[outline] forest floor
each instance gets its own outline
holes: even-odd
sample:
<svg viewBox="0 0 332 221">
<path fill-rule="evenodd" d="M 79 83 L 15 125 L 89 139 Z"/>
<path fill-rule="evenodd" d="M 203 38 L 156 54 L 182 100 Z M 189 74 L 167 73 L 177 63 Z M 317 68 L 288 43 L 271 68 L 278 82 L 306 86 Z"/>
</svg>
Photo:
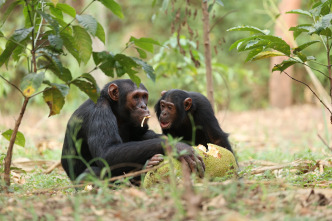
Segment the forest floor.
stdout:
<svg viewBox="0 0 332 221">
<path fill-rule="evenodd" d="M 48 119 L 46 111 L 29 107 L 20 129 L 27 139 L 25 148 L 15 146 L 12 179 L 11 194 L 0 193 L 0 220 L 228 220 L 332 220 L 332 152 L 325 143 L 332 144 L 332 127 L 329 123 L 325 110 L 316 106 L 302 105 L 281 110 L 277 109 L 256 110 L 241 112 L 219 112 L 217 117 L 223 129 L 228 132 L 241 169 L 239 179 L 217 179 L 194 184 L 194 191 L 190 191 L 181 185 L 160 185 L 147 189 L 132 186 L 126 181 L 107 189 L 104 182 L 95 182 L 98 187 L 89 192 L 88 188 L 76 191 L 71 185 L 62 168 L 58 166 L 48 174 L 47 170 L 53 167 L 60 159 L 62 142 L 67 121 L 70 115 L 65 113 Z M 0 132 L 13 126 L 16 115 L 11 116 L 0 114 Z M 0 154 L 4 154 L 8 142 L 0 137 Z M 156 118 L 152 118 L 149 122 L 151 129 L 160 131 Z"/>
</svg>

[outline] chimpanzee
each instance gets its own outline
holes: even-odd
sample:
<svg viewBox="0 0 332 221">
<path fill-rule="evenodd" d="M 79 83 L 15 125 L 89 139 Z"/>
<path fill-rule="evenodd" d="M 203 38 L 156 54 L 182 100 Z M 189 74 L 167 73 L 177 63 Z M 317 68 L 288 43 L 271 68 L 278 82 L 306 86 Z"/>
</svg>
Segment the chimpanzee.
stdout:
<svg viewBox="0 0 332 221">
<path fill-rule="evenodd" d="M 73 181 L 82 174 L 92 174 L 97 176 L 101 175 L 102 168 L 110 167 L 112 176 L 122 175 L 136 169 L 141 169 L 148 160 L 147 165 L 151 167 L 157 164 L 161 161 L 160 154 L 164 154 L 163 146 L 169 147 L 166 140 L 159 135 L 148 129 L 146 118 L 151 116 L 147 107 L 148 97 L 148 91 L 142 83 L 137 89 L 136 84 L 128 79 L 114 80 L 104 86 L 96 103 L 89 99 L 84 103 L 74 112 L 69 121 L 67 127 L 63 146 L 61 163 L 69 178 Z M 201 176 L 203 176 L 201 168 L 205 167 L 201 157 L 196 156 L 191 146 L 184 143 L 178 142 L 175 147 L 178 152 L 185 150 L 186 154 L 181 157 L 188 165 L 192 171 L 198 170 Z"/>
<path fill-rule="evenodd" d="M 156 104 L 155 109 L 163 134 L 169 134 L 175 137 L 183 137 L 183 140 L 189 143 L 193 143 L 196 145 L 201 144 L 207 147 L 207 143 L 212 143 L 223 147 L 233 152 L 230 144 L 228 140 L 228 134 L 223 131 L 220 127 L 210 103 L 206 97 L 199 93 L 195 92 L 189 92 L 177 89 L 174 89 L 162 92 L 162 96 Z M 195 127 L 197 133 L 193 133 L 193 124 Z M 190 116 L 192 116 L 192 121 L 190 117 Z"/>
</svg>

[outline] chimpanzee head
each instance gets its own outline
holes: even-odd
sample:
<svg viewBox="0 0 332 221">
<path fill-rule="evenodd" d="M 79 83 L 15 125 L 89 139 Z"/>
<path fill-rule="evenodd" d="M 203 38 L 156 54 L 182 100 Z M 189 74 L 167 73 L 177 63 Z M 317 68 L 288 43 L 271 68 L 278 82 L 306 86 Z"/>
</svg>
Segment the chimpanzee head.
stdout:
<svg viewBox="0 0 332 221">
<path fill-rule="evenodd" d="M 103 92 L 101 96 L 106 96 L 111 103 L 112 110 L 117 118 L 118 121 L 123 122 L 128 122 L 136 127 L 142 126 L 147 127 L 147 119 L 145 119 L 150 117 L 150 113 L 147 106 L 148 100 L 148 92 L 144 85 L 140 84 L 139 89 L 135 83 L 128 79 L 122 79 L 111 82 L 104 87 Z M 142 122 L 144 118 L 144 122 Z"/>
<path fill-rule="evenodd" d="M 187 114 L 191 110 L 192 106 L 192 100 L 189 95 L 186 91 L 175 89 L 170 90 L 162 92 L 162 96 L 155 106 L 155 110 L 161 127 L 164 133 L 169 131 L 171 129 L 178 129 L 190 123 Z"/>
</svg>

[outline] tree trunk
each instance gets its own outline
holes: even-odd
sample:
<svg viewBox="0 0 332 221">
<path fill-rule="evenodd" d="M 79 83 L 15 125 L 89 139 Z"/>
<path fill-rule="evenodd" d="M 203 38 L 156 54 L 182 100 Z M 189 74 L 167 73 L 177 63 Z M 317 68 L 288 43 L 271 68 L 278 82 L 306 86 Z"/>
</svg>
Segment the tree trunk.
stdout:
<svg viewBox="0 0 332 221">
<path fill-rule="evenodd" d="M 275 72 L 270 76 L 269 85 L 269 102 L 272 107 L 284 108 L 292 104 L 292 80 L 288 76 Z M 300 8 L 301 4 L 301 0 L 291 0 L 293 1 L 286 0 L 282 0 L 279 5 L 280 17 L 276 20 L 275 31 L 275 35 L 280 37 L 293 47 L 293 39 L 292 32 L 288 32 L 289 28 L 297 25 L 298 14 L 285 14 L 285 12 L 295 9 Z M 287 58 L 285 57 L 273 57 L 270 64 L 272 69 L 273 66 L 280 63 Z M 292 76 L 294 71 L 293 67 L 286 69 L 287 73 Z"/>
<path fill-rule="evenodd" d="M 209 14 L 208 10 L 207 1 L 202 1 L 202 7 L 203 21 L 204 41 L 204 51 L 206 70 L 207 90 L 207 97 L 211 104 L 213 109 L 214 109 L 214 96 L 212 71 L 211 56 L 211 51 L 209 35 L 210 31 L 209 18 Z"/>
</svg>

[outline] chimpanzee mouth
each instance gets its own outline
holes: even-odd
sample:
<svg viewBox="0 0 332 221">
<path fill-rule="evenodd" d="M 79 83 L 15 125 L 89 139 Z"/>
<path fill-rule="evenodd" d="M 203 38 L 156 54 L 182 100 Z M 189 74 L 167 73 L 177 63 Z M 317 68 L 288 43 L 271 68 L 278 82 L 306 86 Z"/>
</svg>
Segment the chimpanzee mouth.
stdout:
<svg viewBox="0 0 332 221">
<path fill-rule="evenodd" d="M 166 129 L 170 128 L 171 124 L 171 122 L 160 122 L 160 125 L 162 129 Z"/>
</svg>

